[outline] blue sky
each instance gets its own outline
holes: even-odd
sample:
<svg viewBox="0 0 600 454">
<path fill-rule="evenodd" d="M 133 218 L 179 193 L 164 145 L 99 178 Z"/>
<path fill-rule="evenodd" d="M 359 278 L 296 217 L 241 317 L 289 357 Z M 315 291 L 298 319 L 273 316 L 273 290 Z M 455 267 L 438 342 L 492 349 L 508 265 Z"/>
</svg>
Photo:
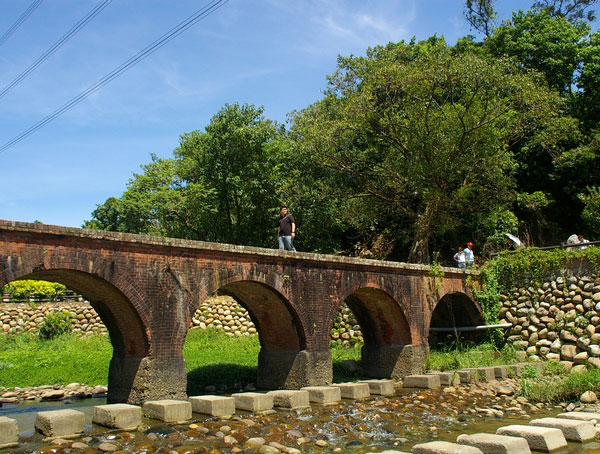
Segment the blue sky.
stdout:
<svg viewBox="0 0 600 454">
<path fill-rule="evenodd" d="M 335 70 L 337 55 L 363 54 L 368 47 L 393 41 L 424 39 L 436 33 L 451 43 L 471 32 L 462 15 L 464 0 L 233 0 L 60 117 L 0 155 L 0 177 L 2 181 L 0 219 L 80 227 L 98 205 L 111 196 L 120 197 L 133 173 L 150 160 L 150 153 L 169 158 L 183 133 L 203 128 L 225 103 L 243 102 L 265 106 L 265 117 L 284 123 L 287 112 L 303 108 L 320 98 L 328 75 Z M 206 0 L 114 0 L 99 15 L 31 75 L 0 100 L 0 145 L 4 144 L 64 104 L 207 3 Z M 99 2 L 96 0 L 46 0 L 0 48 L 0 90 L 15 78 Z M 0 5 L 0 34 L 4 33 L 30 4 L 31 0 L 1 0 Z M 509 19 L 511 11 L 529 7 L 533 0 L 498 0 L 501 19 Z"/>
</svg>

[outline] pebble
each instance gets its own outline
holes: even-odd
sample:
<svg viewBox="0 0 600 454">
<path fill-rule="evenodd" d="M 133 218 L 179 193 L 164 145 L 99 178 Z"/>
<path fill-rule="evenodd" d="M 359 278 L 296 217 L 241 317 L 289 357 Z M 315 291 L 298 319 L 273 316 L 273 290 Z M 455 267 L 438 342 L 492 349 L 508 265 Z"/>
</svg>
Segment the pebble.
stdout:
<svg viewBox="0 0 600 454">
<path fill-rule="evenodd" d="M 119 450 L 119 446 L 116 445 L 111 443 L 105 442 L 98 445 L 98 449 L 103 452 L 115 452 Z"/>
</svg>

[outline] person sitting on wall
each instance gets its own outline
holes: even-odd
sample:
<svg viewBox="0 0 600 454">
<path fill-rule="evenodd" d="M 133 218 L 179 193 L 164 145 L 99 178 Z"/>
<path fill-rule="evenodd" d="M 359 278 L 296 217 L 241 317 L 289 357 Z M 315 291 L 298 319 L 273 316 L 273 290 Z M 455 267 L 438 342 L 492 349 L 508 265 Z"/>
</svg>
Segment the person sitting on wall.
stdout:
<svg viewBox="0 0 600 454">
<path fill-rule="evenodd" d="M 584 236 L 580 234 L 576 237 L 578 237 L 578 244 L 580 244 L 579 249 L 586 249 L 588 246 L 589 248 L 589 241 L 583 237 Z"/>
</svg>

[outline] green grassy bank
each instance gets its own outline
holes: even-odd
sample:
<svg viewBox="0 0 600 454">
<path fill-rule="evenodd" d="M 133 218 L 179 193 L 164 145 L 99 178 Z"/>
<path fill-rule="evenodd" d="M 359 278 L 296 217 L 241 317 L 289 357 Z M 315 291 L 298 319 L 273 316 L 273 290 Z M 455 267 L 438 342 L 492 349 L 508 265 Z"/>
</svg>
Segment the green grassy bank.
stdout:
<svg viewBox="0 0 600 454">
<path fill-rule="evenodd" d="M 37 336 L 24 334 L 19 336 L 9 337 L 0 336 L 0 387 L 21 387 L 78 382 L 91 385 L 106 384 L 112 349 L 109 338 L 105 336 L 92 336 L 80 337 L 70 333 L 51 340 L 40 340 Z M 257 336 L 231 337 L 220 331 L 208 329 L 209 330 L 190 330 L 184 346 L 184 354 L 188 374 L 189 392 L 201 392 L 206 385 L 225 386 L 230 388 L 237 384 L 256 383 L 257 363 L 260 346 Z M 360 359 L 360 346 L 349 348 L 334 346 L 332 353 L 336 378 L 340 380 L 347 378 L 339 364 L 343 359 Z"/>
<path fill-rule="evenodd" d="M 51 340 L 40 340 L 37 336 L 23 335 L 12 337 L 0 336 L 0 386 L 8 388 L 77 382 L 91 385 L 106 384 L 112 349 L 108 336 L 94 336 L 80 337 L 70 333 Z M 190 330 L 184 348 L 188 377 L 188 393 L 201 393 L 206 385 L 225 386 L 230 389 L 256 381 L 258 355 L 260 348 L 258 336 L 230 337 L 219 330 Z M 520 379 L 521 393 L 533 401 L 552 402 L 575 400 L 586 390 L 600 392 L 600 370 L 592 370 L 582 373 L 566 373 L 558 363 L 548 363 L 544 376 L 538 376 L 536 368 L 532 368 Z M 516 363 L 518 359 L 513 349 L 509 347 L 499 350 L 487 344 L 472 348 L 463 348 L 432 351 L 427 366 L 429 370 L 455 370 L 467 367 L 487 366 Z M 348 348 L 334 344 L 331 349 L 334 366 L 334 381 L 338 382 L 360 378 L 351 376 L 342 365 L 344 360 L 359 360 L 361 344 Z"/>
</svg>

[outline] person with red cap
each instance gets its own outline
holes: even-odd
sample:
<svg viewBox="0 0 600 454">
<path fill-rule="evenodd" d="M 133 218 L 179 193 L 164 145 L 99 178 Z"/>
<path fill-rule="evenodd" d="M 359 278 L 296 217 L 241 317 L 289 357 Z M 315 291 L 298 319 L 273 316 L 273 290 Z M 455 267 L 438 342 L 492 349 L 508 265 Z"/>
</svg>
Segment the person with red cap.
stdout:
<svg viewBox="0 0 600 454">
<path fill-rule="evenodd" d="M 473 246 L 474 246 L 472 242 L 467 242 L 467 248 L 464 249 L 465 258 L 465 262 L 466 268 L 473 268 L 474 266 L 474 259 Z"/>
</svg>

